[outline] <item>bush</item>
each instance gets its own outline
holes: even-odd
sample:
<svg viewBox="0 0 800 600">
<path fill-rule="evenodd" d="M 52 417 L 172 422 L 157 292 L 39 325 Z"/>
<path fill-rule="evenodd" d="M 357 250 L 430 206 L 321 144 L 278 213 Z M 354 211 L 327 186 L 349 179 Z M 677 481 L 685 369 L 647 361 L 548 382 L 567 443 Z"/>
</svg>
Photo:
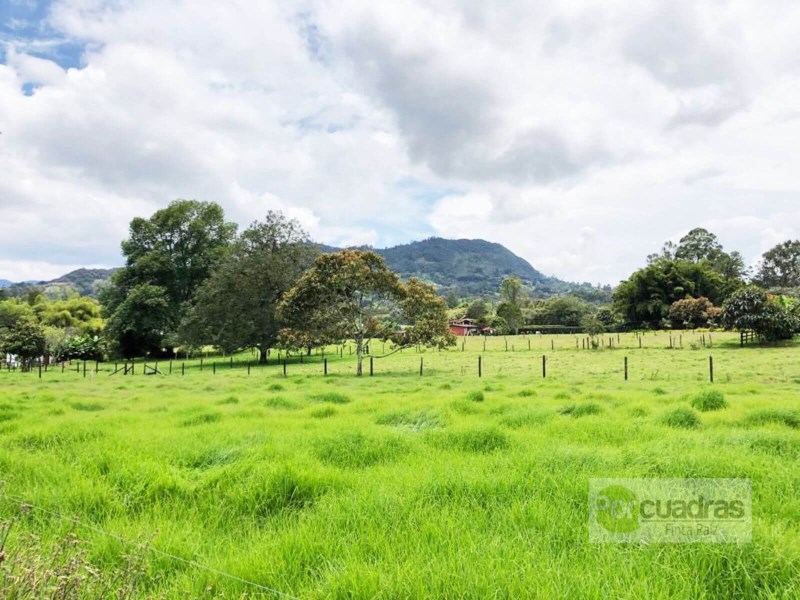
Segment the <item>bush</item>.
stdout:
<svg viewBox="0 0 800 600">
<path fill-rule="evenodd" d="M 662 421 L 665 425 L 676 428 L 692 429 L 699 427 L 700 421 L 696 413 L 692 410 L 688 408 L 677 408 L 667 413 L 663 416 Z"/>
<path fill-rule="evenodd" d="M 722 393 L 716 390 L 706 390 L 695 395 L 691 401 L 691 405 L 696 409 L 702 412 L 715 411 L 727 407 L 727 403 Z"/>
</svg>

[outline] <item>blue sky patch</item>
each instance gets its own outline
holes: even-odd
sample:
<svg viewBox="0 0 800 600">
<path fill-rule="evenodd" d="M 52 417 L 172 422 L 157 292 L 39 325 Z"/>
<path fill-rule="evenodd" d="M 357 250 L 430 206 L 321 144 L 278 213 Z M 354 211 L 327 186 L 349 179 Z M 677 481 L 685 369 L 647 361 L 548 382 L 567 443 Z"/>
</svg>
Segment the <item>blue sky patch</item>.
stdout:
<svg viewBox="0 0 800 600">
<path fill-rule="evenodd" d="M 52 4 L 52 0 L 0 0 L 0 63 L 7 63 L 7 48 L 12 47 L 18 52 L 53 61 L 63 68 L 79 68 L 83 66 L 82 57 L 86 49 L 85 43 L 72 39 L 68 39 L 60 32 L 52 28 L 48 22 L 49 11 Z"/>
</svg>

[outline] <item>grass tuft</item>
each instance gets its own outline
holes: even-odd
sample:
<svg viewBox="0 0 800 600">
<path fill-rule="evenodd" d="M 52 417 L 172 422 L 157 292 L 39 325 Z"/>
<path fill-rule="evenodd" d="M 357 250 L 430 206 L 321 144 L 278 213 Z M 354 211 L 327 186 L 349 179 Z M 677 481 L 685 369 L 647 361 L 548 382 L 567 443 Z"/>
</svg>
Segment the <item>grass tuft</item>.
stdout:
<svg viewBox="0 0 800 600">
<path fill-rule="evenodd" d="M 474 402 L 484 402 L 485 398 L 483 391 L 476 390 L 468 393 L 467 396 L 467 400 Z"/>
<path fill-rule="evenodd" d="M 404 429 L 416 432 L 444 427 L 445 423 L 444 417 L 439 413 L 429 409 L 422 410 L 409 410 L 390 413 L 377 418 L 376 423 L 380 425 L 387 425 Z"/>
<path fill-rule="evenodd" d="M 670 411 L 664 414 L 662 418 L 662 423 L 670 427 L 676 428 L 691 429 L 699 427 L 700 421 L 695 411 L 688 408 L 681 407 Z"/>
<path fill-rule="evenodd" d="M 694 408 L 702 412 L 706 412 L 720 410 L 727 407 L 727 403 L 722 393 L 717 390 L 705 390 L 692 397 L 691 404 Z"/>
<path fill-rule="evenodd" d="M 486 454 L 505 449 L 510 446 L 509 438 L 503 431 L 493 427 L 431 435 L 429 439 L 433 445 L 441 448 L 454 449 L 465 452 Z"/>
<path fill-rule="evenodd" d="M 100 411 L 104 410 L 104 406 L 98 403 L 75 402 L 70 404 L 72 408 L 79 411 L 94 412 Z"/>
<path fill-rule="evenodd" d="M 221 420 L 222 416 L 218 413 L 202 413 L 192 417 L 183 421 L 182 424 L 184 426 L 196 426 L 210 424 L 215 423 Z"/>
<path fill-rule="evenodd" d="M 784 425 L 793 429 L 800 429 L 800 414 L 797 410 L 783 409 L 764 409 L 751 413 L 747 418 L 747 422 L 751 424 L 760 425 L 773 424 Z"/>
<path fill-rule="evenodd" d="M 343 468 L 363 468 L 393 462 L 409 451 L 408 442 L 398 437 L 380 436 L 371 436 L 358 432 L 346 432 L 333 437 L 318 440 L 314 446 L 314 452 L 318 459 L 328 464 Z"/>
<path fill-rule="evenodd" d="M 345 394 L 338 392 L 326 392 L 322 393 L 309 395 L 309 400 L 316 402 L 324 402 L 334 404 L 345 404 L 351 402 L 351 398 Z"/>
<path fill-rule="evenodd" d="M 602 407 L 595 403 L 582 403 L 578 404 L 573 404 L 559 408 L 557 412 L 562 415 L 569 416 L 576 418 L 593 415 L 596 415 L 602 412 Z"/>
<path fill-rule="evenodd" d="M 332 417 L 338 413 L 337 409 L 331 406 L 325 406 L 317 408 L 310 411 L 309 415 L 314 418 L 320 419 Z"/>
</svg>

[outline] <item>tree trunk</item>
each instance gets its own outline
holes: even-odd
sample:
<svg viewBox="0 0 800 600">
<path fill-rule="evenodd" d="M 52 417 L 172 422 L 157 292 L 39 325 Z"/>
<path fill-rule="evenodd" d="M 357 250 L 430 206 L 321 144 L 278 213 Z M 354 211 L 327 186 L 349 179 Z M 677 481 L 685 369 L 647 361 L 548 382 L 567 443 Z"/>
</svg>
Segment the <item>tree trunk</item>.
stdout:
<svg viewBox="0 0 800 600">
<path fill-rule="evenodd" d="M 356 336 L 357 356 L 357 376 L 362 376 L 363 351 L 363 336 Z"/>
<path fill-rule="evenodd" d="M 259 348 L 259 365 L 263 365 L 267 363 L 268 349 L 266 346 L 262 346 L 260 347 Z"/>
</svg>

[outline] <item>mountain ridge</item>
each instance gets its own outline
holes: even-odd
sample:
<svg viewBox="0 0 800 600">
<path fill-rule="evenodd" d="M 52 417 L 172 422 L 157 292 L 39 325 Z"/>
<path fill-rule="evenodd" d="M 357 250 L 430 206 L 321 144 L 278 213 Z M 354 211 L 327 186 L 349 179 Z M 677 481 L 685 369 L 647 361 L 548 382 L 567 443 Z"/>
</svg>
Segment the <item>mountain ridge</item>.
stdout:
<svg viewBox="0 0 800 600">
<path fill-rule="evenodd" d="M 354 249 L 372 250 L 384 257 L 389 267 L 405 279 L 415 277 L 435 285 L 443 295 L 470 296 L 492 295 L 496 293 L 503 278 L 510 275 L 517 275 L 536 297 L 545 297 L 562 293 L 574 293 L 580 291 L 589 296 L 599 289 L 586 284 L 569 283 L 544 274 L 533 267 L 528 261 L 512 252 L 501 244 L 481 239 L 450 239 L 433 237 L 387 248 L 373 248 L 369 246 L 350 247 Z M 74 292 L 95 297 L 99 289 L 118 268 L 100 269 L 81 268 L 52 280 L 33 283 L 29 282 L 4 286 L 7 291 L 17 295 L 32 287 L 40 288 L 46 295 L 59 296 Z M 334 252 L 342 248 L 317 243 L 322 252 Z"/>
</svg>

